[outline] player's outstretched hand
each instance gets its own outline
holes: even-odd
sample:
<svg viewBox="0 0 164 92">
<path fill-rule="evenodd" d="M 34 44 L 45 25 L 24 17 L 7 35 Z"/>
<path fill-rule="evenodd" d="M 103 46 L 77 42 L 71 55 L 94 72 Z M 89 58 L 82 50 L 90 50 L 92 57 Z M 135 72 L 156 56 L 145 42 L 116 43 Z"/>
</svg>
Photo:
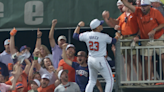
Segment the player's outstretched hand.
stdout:
<svg viewBox="0 0 164 92">
<path fill-rule="evenodd" d="M 107 18 L 109 18 L 110 14 L 109 15 L 109 11 L 105 11 L 107 10 L 103 11 L 102 16 L 104 19 Z"/>
<path fill-rule="evenodd" d="M 81 21 L 77 24 L 82 27 L 86 25 L 85 24 L 83 21 Z"/>
<path fill-rule="evenodd" d="M 53 19 L 52 22 L 52 26 L 55 26 L 57 23 L 57 19 Z"/>
<path fill-rule="evenodd" d="M 37 37 L 39 37 L 39 39 L 42 35 L 42 33 L 39 29 L 38 27 L 37 33 Z"/>
</svg>

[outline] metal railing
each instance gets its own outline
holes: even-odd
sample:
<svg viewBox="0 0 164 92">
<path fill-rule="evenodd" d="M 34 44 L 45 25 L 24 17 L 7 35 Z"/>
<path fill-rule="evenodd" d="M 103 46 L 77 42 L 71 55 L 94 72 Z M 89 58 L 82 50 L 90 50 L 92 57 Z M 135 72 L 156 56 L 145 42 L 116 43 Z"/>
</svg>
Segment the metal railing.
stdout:
<svg viewBox="0 0 164 92">
<path fill-rule="evenodd" d="M 126 86 L 130 85 L 131 86 L 136 86 L 133 84 L 144 84 L 148 85 L 150 84 L 154 85 L 155 83 L 164 82 L 164 77 L 162 71 L 163 71 L 162 69 L 164 66 L 162 66 L 161 51 L 161 49 L 164 49 L 164 46 L 137 46 L 133 47 L 129 46 L 124 47 L 120 46 L 120 43 L 125 42 L 132 42 L 132 40 L 118 40 L 116 44 L 116 63 L 115 61 L 116 69 L 116 84 L 119 91 L 120 86 Z M 149 54 L 151 48 L 152 50 L 153 48 L 153 56 L 148 56 L 148 63 L 147 62 L 145 63 L 145 56 L 142 56 L 144 54 L 144 50 L 147 49 Z M 127 59 L 130 58 L 130 69 L 132 70 L 128 70 L 130 71 L 130 80 L 127 79 L 128 75 L 127 76 L 128 71 L 127 67 L 128 67 L 128 63 Z M 133 62 L 133 58 L 132 51 L 135 50 L 136 50 L 135 56 L 136 58 L 136 62 Z M 156 60 L 156 54 L 155 50 L 159 50 L 159 60 Z M 145 71 L 145 64 L 147 64 L 148 64 L 148 72 L 146 72 Z M 134 70 L 133 63 L 136 63 L 136 73 Z M 148 39 L 141 39 L 138 41 L 151 41 Z M 164 39 L 160 39 L 156 40 L 154 38 L 154 41 L 164 41 Z M 122 54 L 124 54 L 124 56 L 122 55 L 121 50 L 122 50 L 126 51 Z M 128 55 L 128 51 L 129 49 L 131 53 L 132 54 Z M 139 67 L 139 62 L 141 65 L 140 69 Z M 158 69 L 157 69 L 156 65 L 159 65 Z M 150 61 L 150 58 L 152 58 L 152 61 Z M 159 62 L 159 64 L 156 64 L 156 62 Z M 152 74 L 153 78 L 152 80 L 151 76 Z M 146 77 L 146 73 L 147 73 L 147 79 Z M 157 70 L 159 70 L 158 74 L 157 71 Z M 139 73 L 141 74 L 139 77 Z M 141 69 L 140 71 L 138 70 Z M 141 53 L 142 55 L 140 55 Z M 129 57 L 127 56 L 131 56 Z"/>
</svg>

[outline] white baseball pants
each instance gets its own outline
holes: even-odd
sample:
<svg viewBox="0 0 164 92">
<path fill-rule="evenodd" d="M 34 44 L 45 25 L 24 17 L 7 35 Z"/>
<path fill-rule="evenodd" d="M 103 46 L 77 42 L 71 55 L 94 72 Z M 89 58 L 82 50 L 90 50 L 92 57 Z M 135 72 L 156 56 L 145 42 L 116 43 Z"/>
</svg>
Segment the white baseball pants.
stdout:
<svg viewBox="0 0 164 92">
<path fill-rule="evenodd" d="M 105 91 L 106 92 L 112 92 L 114 81 L 114 80 L 112 76 L 112 72 L 110 67 L 108 63 L 105 58 L 106 57 L 93 57 L 89 56 L 88 60 L 89 76 L 89 81 L 87 85 L 86 90 L 85 92 L 93 92 L 93 89 L 95 85 L 97 80 L 98 72 L 102 75 L 106 82 Z"/>
</svg>

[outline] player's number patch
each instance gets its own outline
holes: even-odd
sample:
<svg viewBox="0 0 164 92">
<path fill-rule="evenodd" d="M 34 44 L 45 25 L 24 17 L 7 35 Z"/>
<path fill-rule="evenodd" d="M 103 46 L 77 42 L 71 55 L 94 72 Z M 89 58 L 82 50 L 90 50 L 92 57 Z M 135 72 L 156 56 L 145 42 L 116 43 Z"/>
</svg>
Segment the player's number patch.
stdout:
<svg viewBox="0 0 164 92">
<path fill-rule="evenodd" d="M 97 42 L 89 41 L 89 46 L 90 50 L 99 51 L 99 42 Z"/>
</svg>

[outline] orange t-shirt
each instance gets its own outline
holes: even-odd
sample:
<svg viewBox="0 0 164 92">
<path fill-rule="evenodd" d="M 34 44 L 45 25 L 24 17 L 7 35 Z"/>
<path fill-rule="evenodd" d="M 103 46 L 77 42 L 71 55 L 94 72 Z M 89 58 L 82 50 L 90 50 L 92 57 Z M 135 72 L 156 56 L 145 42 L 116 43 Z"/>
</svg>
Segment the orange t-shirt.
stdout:
<svg viewBox="0 0 164 92">
<path fill-rule="evenodd" d="M 141 39 L 149 39 L 148 33 L 154 29 L 155 28 L 159 26 L 159 25 L 164 23 L 164 18 L 162 14 L 159 12 L 161 11 L 159 11 L 154 8 L 150 8 L 150 12 L 146 15 L 143 14 L 140 7 L 136 7 L 135 13 L 137 16 L 138 17 L 137 20 L 139 26 Z M 162 29 L 156 32 L 154 38 L 154 39 L 158 39 L 159 38 L 163 35 L 164 31 L 163 27 Z"/>
<path fill-rule="evenodd" d="M 55 86 L 54 84 L 50 85 L 48 87 L 44 88 L 40 87 L 36 90 L 38 90 L 38 92 L 54 92 Z"/>
<path fill-rule="evenodd" d="M 137 21 L 137 17 L 134 13 L 130 13 L 129 17 L 128 15 L 127 17 L 125 12 L 119 16 L 117 20 L 119 20 L 119 24 L 122 36 L 123 35 L 128 35 L 137 34 L 139 30 L 139 27 Z"/>
<path fill-rule="evenodd" d="M 71 82 L 75 82 L 75 69 L 70 66 L 66 63 L 65 64 L 64 59 L 60 60 L 60 61 L 58 65 L 58 69 L 60 66 L 64 66 L 63 67 L 64 70 L 68 70 L 68 81 Z M 73 62 L 77 62 L 77 57 L 74 57 L 74 58 Z"/>
<path fill-rule="evenodd" d="M 25 72 L 24 70 L 21 75 L 22 79 L 22 81 L 16 81 L 18 82 L 22 82 L 22 83 L 24 87 L 24 91 L 22 92 L 27 92 L 28 90 L 28 84 L 27 86 L 28 82 L 27 84 L 27 78 L 28 76 Z M 12 85 L 12 82 L 9 80 L 13 77 L 12 75 L 6 83 L 5 81 L 6 84 L 11 85 Z M 14 92 L 16 92 L 16 90 L 11 91 Z"/>
</svg>

